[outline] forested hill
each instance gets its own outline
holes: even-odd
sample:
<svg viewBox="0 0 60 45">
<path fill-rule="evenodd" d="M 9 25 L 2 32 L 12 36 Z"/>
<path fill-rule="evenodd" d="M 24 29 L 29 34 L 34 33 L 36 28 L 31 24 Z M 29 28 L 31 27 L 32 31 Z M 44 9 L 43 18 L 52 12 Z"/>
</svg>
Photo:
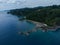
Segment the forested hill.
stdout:
<svg viewBox="0 0 60 45">
<path fill-rule="evenodd" d="M 19 9 L 9 10 L 11 11 L 7 13 L 10 13 L 17 16 L 26 16 L 27 19 L 36 21 L 45 23 L 50 26 L 59 25 L 60 25 L 60 5 L 55 5 L 51 6 L 47 6 L 43 7 L 39 6 L 41 7 L 29 8 L 25 8 Z"/>
</svg>

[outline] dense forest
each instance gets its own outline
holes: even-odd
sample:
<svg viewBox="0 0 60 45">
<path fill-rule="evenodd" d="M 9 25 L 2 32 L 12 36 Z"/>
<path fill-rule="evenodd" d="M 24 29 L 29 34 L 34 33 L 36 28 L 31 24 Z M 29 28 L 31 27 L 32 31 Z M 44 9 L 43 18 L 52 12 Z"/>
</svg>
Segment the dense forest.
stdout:
<svg viewBox="0 0 60 45">
<path fill-rule="evenodd" d="M 43 6 L 31 8 L 27 8 L 17 9 L 10 10 L 8 13 L 15 15 L 19 17 L 20 16 L 26 16 L 26 19 L 32 20 L 45 23 L 46 24 L 50 26 L 59 25 L 60 25 L 60 5 L 53 5 L 51 6 L 47 6 L 43 7 Z"/>
</svg>

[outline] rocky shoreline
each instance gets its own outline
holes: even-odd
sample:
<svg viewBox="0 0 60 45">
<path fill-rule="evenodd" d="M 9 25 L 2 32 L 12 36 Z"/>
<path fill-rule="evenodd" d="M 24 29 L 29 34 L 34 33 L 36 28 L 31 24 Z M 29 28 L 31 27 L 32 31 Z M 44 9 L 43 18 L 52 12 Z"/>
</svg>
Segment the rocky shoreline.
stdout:
<svg viewBox="0 0 60 45">
<path fill-rule="evenodd" d="M 60 28 L 60 26 L 54 25 L 56 26 L 49 26 L 46 24 L 34 21 L 30 20 L 26 20 L 33 23 L 34 25 L 35 23 L 35 28 L 40 28 L 44 29 L 48 31 L 48 30 L 55 31 L 59 28 Z"/>
<path fill-rule="evenodd" d="M 28 36 L 29 34 L 33 32 L 37 32 L 37 29 L 42 29 L 43 32 L 52 31 L 57 31 L 58 28 L 60 28 L 60 26 L 52 26 L 52 27 L 47 25 L 47 24 L 42 23 L 30 20 L 26 20 L 33 23 L 34 25 L 35 23 L 35 27 L 31 30 L 26 32 L 18 32 L 19 34 Z"/>
</svg>

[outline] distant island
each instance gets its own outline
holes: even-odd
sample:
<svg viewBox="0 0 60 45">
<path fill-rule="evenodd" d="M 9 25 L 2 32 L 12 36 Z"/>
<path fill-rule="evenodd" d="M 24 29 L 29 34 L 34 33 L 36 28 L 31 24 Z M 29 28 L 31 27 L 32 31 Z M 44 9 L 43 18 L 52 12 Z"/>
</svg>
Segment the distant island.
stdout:
<svg viewBox="0 0 60 45">
<path fill-rule="evenodd" d="M 37 28 L 39 27 L 39 28 L 42 28 L 45 29 L 45 32 L 47 29 L 50 29 L 51 30 L 51 29 L 57 29 L 57 28 L 60 28 L 60 5 L 45 6 L 44 8 L 43 6 L 35 7 L 34 8 L 22 8 L 22 9 L 13 9 L 13 10 L 11 10 L 8 12 L 8 14 L 12 14 L 18 16 L 19 18 L 21 16 L 25 17 L 23 19 L 25 18 L 25 19 L 34 23 L 34 22 L 37 22 L 41 24 L 45 24 L 43 26 L 40 26 L 40 27 L 38 26 Z M 35 23 L 36 25 L 37 23 Z M 39 24 L 38 25 L 39 25 Z"/>
</svg>

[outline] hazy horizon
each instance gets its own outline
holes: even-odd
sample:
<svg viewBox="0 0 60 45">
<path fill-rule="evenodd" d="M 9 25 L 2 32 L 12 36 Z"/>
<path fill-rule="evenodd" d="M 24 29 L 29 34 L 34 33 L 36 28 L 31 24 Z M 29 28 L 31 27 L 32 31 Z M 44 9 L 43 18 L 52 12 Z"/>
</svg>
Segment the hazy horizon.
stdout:
<svg viewBox="0 0 60 45">
<path fill-rule="evenodd" d="M 0 1 L 0 11 L 3 10 L 7 10 L 19 8 L 30 7 L 34 7 L 41 6 L 45 6 L 56 5 L 60 5 L 60 0 L 43 0 L 45 1 L 41 0 L 3 0 L 5 1 L 1 0 Z"/>
</svg>

